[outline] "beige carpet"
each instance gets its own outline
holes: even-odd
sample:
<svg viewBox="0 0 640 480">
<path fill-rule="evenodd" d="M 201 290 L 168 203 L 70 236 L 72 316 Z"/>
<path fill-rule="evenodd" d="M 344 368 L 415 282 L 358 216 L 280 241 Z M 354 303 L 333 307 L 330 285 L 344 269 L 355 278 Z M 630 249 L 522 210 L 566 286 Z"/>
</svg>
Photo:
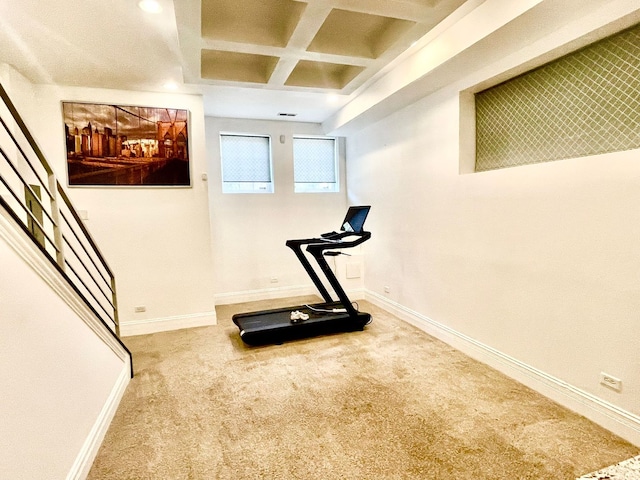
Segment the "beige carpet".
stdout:
<svg viewBox="0 0 640 480">
<path fill-rule="evenodd" d="M 89 479 L 325 479 L 492 479 L 571 480 L 637 455 L 640 450 L 592 423 L 464 355 L 372 305 L 360 301 L 362 310 L 372 313 L 375 321 L 363 331 L 303 340 L 278 346 L 244 347 L 230 318 L 233 313 L 300 302 L 295 300 L 218 307 L 218 325 L 124 339 L 133 352 L 135 373 L 90 473 Z"/>
</svg>

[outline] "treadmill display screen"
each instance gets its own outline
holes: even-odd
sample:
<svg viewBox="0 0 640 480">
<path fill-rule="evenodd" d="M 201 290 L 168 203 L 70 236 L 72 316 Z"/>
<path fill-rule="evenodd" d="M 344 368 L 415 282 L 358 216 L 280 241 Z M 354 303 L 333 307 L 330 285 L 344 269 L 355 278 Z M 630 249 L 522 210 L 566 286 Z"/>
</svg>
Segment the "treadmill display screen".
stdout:
<svg viewBox="0 0 640 480">
<path fill-rule="evenodd" d="M 341 230 L 348 232 L 361 233 L 366 219 L 370 209 L 370 206 L 351 206 L 349 208 L 342 225 Z"/>
</svg>

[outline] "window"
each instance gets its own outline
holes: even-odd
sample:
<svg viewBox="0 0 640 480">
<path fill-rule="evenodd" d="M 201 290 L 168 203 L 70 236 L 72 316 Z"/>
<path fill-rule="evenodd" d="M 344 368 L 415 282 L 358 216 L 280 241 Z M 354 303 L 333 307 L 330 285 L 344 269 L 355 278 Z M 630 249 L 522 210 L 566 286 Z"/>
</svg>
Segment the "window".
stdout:
<svg viewBox="0 0 640 480">
<path fill-rule="evenodd" d="M 222 173 L 223 193 L 273 193 L 270 138 L 267 136 L 236 134 L 220 134 Z"/>
<path fill-rule="evenodd" d="M 336 139 L 327 137 L 293 137 L 295 193 L 312 192 L 339 192 L 337 169 Z"/>
<path fill-rule="evenodd" d="M 476 94 L 476 171 L 480 171 L 640 148 L 640 98 L 637 93 L 640 88 L 640 24 L 627 30 L 607 38 L 495 87 Z"/>
</svg>

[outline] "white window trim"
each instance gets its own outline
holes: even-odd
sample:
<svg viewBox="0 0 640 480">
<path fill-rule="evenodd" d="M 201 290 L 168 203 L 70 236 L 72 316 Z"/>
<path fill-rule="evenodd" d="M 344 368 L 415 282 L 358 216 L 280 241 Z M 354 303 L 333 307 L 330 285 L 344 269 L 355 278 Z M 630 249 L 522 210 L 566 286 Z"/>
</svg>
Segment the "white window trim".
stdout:
<svg viewBox="0 0 640 480">
<path fill-rule="evenodd" d="M 336 193 L 340 192 L 340 179 L 339 156 L 339 143 L 338 138 L 334 137 L 318 135 L 293 135 L 293 143 L 297 139 L 314 139 L 333 140 L 334 144 L 334 160 L 335 182 L 333 183 L 322 182 L 312 183 L 301 183 L 295 182 L 295 147 L 292 147 L 294 158 L 293 156 L 294 168 L 294 193 Z"/>
<path fill-rule="evenodd" d="M 220 162 L 222 185 L 222 193 L 227 193 L 231 194 L 238 193 L 260 194 L 267 193 L 274 193 L 273 161 L 272 150 L 272 140 L 271 135 L 250 133 L 226 132 L 219 132 L 220 150 Z M 224 160 L 222 154 L 222 136 L 253 137 L 266 138 L 268 141 L 268 149 L 270 182 L 224 182 Z"/>
</svg>

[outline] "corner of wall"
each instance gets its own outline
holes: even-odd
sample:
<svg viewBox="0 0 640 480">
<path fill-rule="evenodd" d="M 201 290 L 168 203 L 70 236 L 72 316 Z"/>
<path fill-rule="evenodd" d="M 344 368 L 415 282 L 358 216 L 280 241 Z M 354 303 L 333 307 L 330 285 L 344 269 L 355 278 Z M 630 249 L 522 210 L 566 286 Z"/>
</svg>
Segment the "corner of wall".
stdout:
<svg viewBox="0 0 640 480">
<path fill-rule="evenodd" d="M 475 110 L 475 94 L 471 91 L 467 90 L 459 93 L 459 174 L 475 173 L 475 157 L 476 153 L 475 136 L 476 127 Z"/>
</svg>

